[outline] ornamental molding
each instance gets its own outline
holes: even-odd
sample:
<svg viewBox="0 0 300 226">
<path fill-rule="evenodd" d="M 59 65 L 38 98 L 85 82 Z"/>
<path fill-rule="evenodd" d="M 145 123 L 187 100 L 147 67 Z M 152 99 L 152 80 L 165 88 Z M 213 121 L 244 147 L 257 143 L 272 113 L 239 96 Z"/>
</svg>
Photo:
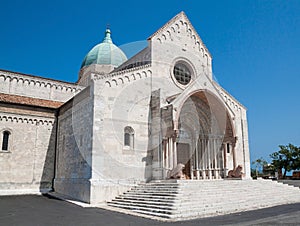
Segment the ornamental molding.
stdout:
<svg viewBox="0 0 300 226">
<path fill-rule="evenodd" d="M 14 114 L 0 113 L 0 122 L 4 122 L 19 123 L 29 124 L 36 125 L 46 125 L 53 126 L 55 123 L 56 119 L 54 118 L 47 118 L 43 117 L 22 115 Z"/>
<path fill-rule="evenodd" d="M 136 81 L 143 78 L 148 78 L 152 76 L 151 64 L 147 64 L 136 68 L 124 70 L 125 71 L 119 71 L 114 73 L 108 74 L 102 75 L 104 74 L 93 74 L 93 80 L 95 81 L 100 80 L 104 81 L 105 87 L 115 87 L 124 84 Z"/>
<path fill-rule="evenodd" d="M 45 88 L 52 88 L 58 90 L 66 91 L 67 92 L 76 93 L 82 90 L 84 88 L 80 86 L 75 84 L 59 81 L 43 78 L 27 75 L 12 72 L 4 71 L 0 71 L 0 82 L 7 82 L 11 83 L 16 82 L 14 83 L 30 86 L 35 86 Z"/>
<path fill-rule="evenodd" d="M 139 71 L 144 71 L 142 70 L 151 67 L 151 64 L 147 64 L 138 67 L 127 69 L 115 72 L 109 73 L 107 74 L 102 72 L 98 73 L 93 73 L 93 80 L 97 80 L 113 78 L 118 77 L 121 75 L 125 75 L 125 74 L 134 72 Z"/>
<path fill-rule="evenodd" d="M 174 36 L 179 34 L 181 30 L 185 31 L 188 38 L 192 39 L 192 40 L 196 50 L 204 57 L 208 58 L 208 55 L 211 59 L 212 57 L 210 53 L 197 32 L 189 20 L 184 12 L 181 12 L 178 14 L 164 25 L 152 35 L 148 38 L 148 40 L 154 38 L 161 43 L 162 43 L 167 40 L 173 41 L 174 40 Z"/>
<path fill-rule="evenodd" d="M 222 87 L 214 81 L 213 80 L 213 84 L 216 89 L 220 95 L 223 99 L 226 104 L 232 109 L 236 111 L 240 111 L 241 109 L 242 108 L 246 110 L 246 107 L 244 106 L 237 100 L 231 95 Z"/>
</svg>

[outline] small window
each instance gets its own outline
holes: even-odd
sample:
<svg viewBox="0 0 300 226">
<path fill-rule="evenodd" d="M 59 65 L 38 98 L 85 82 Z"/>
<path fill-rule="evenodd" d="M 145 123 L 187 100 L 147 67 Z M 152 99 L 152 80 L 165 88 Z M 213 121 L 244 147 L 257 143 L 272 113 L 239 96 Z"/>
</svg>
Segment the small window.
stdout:
<svg viewBox="0 0 300 226">
<path fill-rule="evenodd" d="M 2 147 L 2 151 L 8 151 L 9 139 L 10 133 L 9 131 L 5 131 L 3 132 Z"/>
<path fill-rule="evenodd" d="M 129 147 L 131 149 L 135 148 L 134 147 L 134 131 L 132 127 L 128 126 L 127 125 L 124 129 L 124 145 L 125 147 Z"/>
<path fill-rule="evenodd" d="M 80 134 L 80 139 L 79 146 L 81 147 L 83 144 L 83 136 L 84 135 Z"/>
<path fill-rule="evenodd" d="M 124 140 L 124 145 L 126 146 L 130 146 L 130 134 L 129 133 L 125 133 L 124 137 L 125 135 Z"/>
<path fill-rule="evenodd" d="M 230 153 L 230 143 L 227 143 L 227 153 Z"/>
</svg>

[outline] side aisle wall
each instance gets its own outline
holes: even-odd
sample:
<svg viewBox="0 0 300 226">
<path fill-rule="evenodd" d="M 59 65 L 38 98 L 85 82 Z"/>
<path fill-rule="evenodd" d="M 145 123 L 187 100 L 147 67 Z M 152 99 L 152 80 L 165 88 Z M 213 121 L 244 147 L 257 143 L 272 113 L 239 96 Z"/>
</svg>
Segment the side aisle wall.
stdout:
<svg viewBox="0 0 300 226">
<path fill-rule="evenodd" d="M 91 163 L 92 165 L 92 142 L 93 136 L 92 132 L 93 118 L 93 105 L 89 87 L 88 87 L 73 98 L 60 109 L 58 120 L 58 136 L 56 162 L 56 172 L 54 186 L 55 191 L 85 202 L 90 202 L 90 180 L 92 172 Z"/>
<path fill-rule="evenodd" d="M 0 130 L 1 138 L 0 143 L 1 147 L 0 154 L 0 186 L 1 194 L 13 194 L 32 193 L 45 192 L 51 190 L 52 186 L 52 180 L 54 175 L 55 135 L 56 126 L 55 115 L 55 110 L 39 108 L 37 107 L 17 106 L 10 104 L 0 103 Z M 3 150 L 3 134 L 8 132 L 8 146 L 7 150 Z"/>
</svg>

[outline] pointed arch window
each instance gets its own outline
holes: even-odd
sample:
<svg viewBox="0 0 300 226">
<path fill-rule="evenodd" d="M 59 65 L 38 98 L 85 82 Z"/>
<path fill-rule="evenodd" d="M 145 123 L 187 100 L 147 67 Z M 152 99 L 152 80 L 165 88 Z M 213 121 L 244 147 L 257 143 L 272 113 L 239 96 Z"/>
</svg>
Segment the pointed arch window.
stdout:
<svg viewBox="0 0 300 226">
<path fill-rule="evenodd" d="M 2 136 L 3 134 L 2 139 L 2 151 L 8 151 L 9 149 L 9 142 L 10 132 L 6 130 L 4 130 Z"/>
<path fill-rule="evenodd" d="M 133 149 L 134 147 L 134 129 L 132 127 L 128 126 L 127 125 L 124 129 L 124 146 L 128 148 Z"/>
</svg>

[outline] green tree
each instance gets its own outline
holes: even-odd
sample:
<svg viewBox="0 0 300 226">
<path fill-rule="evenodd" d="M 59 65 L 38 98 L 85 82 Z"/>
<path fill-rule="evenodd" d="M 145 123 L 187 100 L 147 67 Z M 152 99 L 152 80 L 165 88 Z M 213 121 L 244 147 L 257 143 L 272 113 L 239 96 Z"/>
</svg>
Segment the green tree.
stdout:
<svg viewBox="0 0 300 226">
<path fill-rule="evenodd" d="M 267 165 L 267 161 L 265 161 L 262 157 L 258 159 L 256 159 L 256 160 L 252 162 L 252 165 L 256 166 L 255 167 L 256 177 L 258 176 L 258 172 L 261 171 L 262 171 L 263 167 L 263 166 Z"/>
<path fill-rule="evenodd" d="M 293 170 L 300 170 L 300 147 L 299 147 L 295 149 L 293 157 L 294 157 Z"/>
<path fill-rule="evenodd" d="M 284 169 L 283 178 L 285 178 L 288 171 L 293 170 L 300 168 L 299 162 L 300 158 L 300 147 L 295 146 L 291 144 L 289 144 L 285 146 L 283 145 L 279 145 L 280 150 L 271 154 L 270 156 L 272 159 L 272 165 L 278 170 Z"/>
</svg>

